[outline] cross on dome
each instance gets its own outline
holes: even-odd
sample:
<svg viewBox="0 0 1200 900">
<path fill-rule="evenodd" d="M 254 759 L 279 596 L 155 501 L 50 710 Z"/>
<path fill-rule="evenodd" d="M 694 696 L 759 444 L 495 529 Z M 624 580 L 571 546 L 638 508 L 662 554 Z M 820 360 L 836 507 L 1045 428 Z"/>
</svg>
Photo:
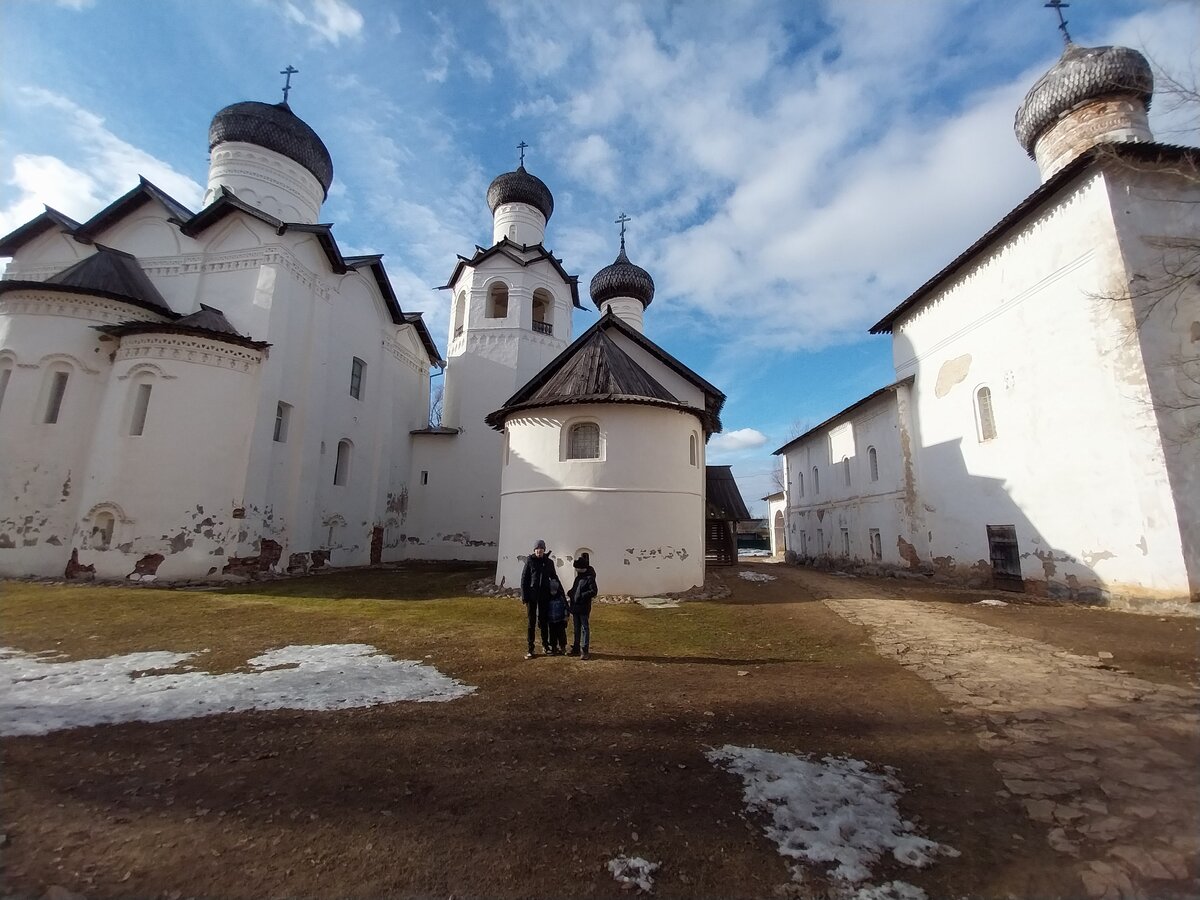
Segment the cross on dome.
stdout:
<svg viewBox="0 0 1200 900">
<path fill-rule="evenodd" d="M 620 225 L 620 232 L 621 250 L 625 250 L 625 243 L 626 223 L 632 220 L 623 211 L 614 222 Z"/>
<path fill-rule="evenodd" d="M 520 153 L 520 166 L 523 167 L 525 152 L 529 145 L 523 140 L 517 145 Z"/>
<path fill-rule="evenodd" d="M 1051 8 L 1055 10 L 1058 16 L 1060 25 L 1058 27 L 1061 31 L 1066 44 L 1071 44 L 1071 39 L 1067 29 L 1068 22 L 1064 19 L 1063 9 L 1068 8 L 1070 4 L 1062 1 L 1064 0 L 1049 0 L 1043 5 L 1047 8 Z"/>
<path fill-rule="evenodd" d="M 280 70 L 280 74 L 284 74 L 286 77 L 285 84 L 283 88 L 283 101 L 286 105 L 288 101 L 288 95 L 291 88 L 290 85 L 290 79 L 293 74 L 296 74 L 300 71 L 289 64 L 284 70 Z"/>
</svg>

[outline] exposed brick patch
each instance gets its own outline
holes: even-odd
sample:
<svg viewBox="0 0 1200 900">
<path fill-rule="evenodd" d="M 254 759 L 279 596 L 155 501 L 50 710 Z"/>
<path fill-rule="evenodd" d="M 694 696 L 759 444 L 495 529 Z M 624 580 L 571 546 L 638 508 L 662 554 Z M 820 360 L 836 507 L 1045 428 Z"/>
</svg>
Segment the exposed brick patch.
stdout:
<svg viewBox="0 0 1200 900">
<path fill-rule="evenodd" d="M 310 564 L 310 558 L 308 553 L 292 553 L 289 557 L 289 561 L 286 570 L 288 574 L 304 574 L 308 572 Z"/>
<path fill-rule="evenodd" d="M 329 561 L 330 555 L 330 551 L 326 550 L 315 550 L 310 553 L 311 559 L 311 569 L 317 569 L 322 567 Z"/>
<path fill-rule="evenodd" d="M 165 559 L 164 555 L 156 553 L 143 556 L 135 565 L 135 570 L 126 578 L 137 579 L 146 576 L 156 576 L 158 568 Z"/>
<path fill-rule="evenodd" d="M 277 542 L 263 537 L 259 543 L 259 555 L 250 557 L 230 557 L 228 562 L 222 569 L 223 574 L 253 575 L 259 573 L 268 571 L 279 562 L 282 555 L 282 546 Z"/>
<path fill-rule="evenodd" d="M 79 562 L 77 549 L 73 549 L 69 560 L 65 568 L 64 577 L 69 580 L 75 579 L 84 580 L 92 580 L 95 576 L 95 569 L 94 565 L 83 565 Z"/>
<path fill-rule="evenodd" d="M 384 534 L 384 530 L 383 526 L 375 525 L 372 531 L 370 551 L 370 561 L 372 565 L 381 563 L 382 559 L 382 554 Z"/>
</svg>

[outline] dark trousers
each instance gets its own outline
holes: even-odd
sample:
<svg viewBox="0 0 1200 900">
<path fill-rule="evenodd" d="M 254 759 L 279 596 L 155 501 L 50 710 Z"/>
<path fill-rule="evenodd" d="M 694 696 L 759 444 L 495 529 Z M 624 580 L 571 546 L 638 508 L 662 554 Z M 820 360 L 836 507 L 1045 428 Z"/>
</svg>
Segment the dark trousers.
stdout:
<svg viewBox="0 0 1200 900">
<path fill-rule="evenodd" d="M 539 603 L 534 601 L 526 604 L 528 625 L 527 634 L 528 650 L 532 653 L 534 649 L 535 629 L 540 625 L 541 638 L 543 649 L 547 649 L 550 645 L 548 627 L 548 602 Z"/>
<path fill-rule="evenodd" d="M 581 647 L 581 636 L 582 638 L 582 651 L 588 650 L 590 639 L 590 625 L 589 621 L 590 615 L 590 611 L 587 613 L 579 613 L 577 612 L 573 614 L 574 624 L 574 641 L 572 645 L 572 650 L 579 650 Z"/>
<path fill-rule="evenodd" d="M 565 620 L 560 622 L 552 622 L 550 626 L 551 648 L 560 651 L 565 651 L 567 642 L 566 633 L 567 624 Z"/>
</svg>

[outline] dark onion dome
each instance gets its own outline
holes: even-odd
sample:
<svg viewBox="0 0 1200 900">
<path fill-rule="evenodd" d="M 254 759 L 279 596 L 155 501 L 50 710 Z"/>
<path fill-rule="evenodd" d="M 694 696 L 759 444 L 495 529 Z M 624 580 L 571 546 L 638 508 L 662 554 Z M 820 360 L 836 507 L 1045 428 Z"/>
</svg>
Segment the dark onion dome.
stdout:
<svg viewBox="0 0 1200 900">
<path fill-rule="evenodd" d="M 1057 63 L 1040 78 L 1029 91 L 1015 116 L 1014 129 L 1018 140 L 1032 159 L 1037 138 L 1065 113 L 1081 103 L 1106 96 L 1125 93 L 1134 94 L 1149 108 L 1153 91 L 1153 75 L 1150 65 L 1141 53 L 1130 48 L 1109 46 L 1088 48 L 1069 43 Z"/>
<path fill-rule="evenodd" d="M 590 293 L 593 301 L 598 308 L 606 301 L 624 297 L 632 298 L 641 302 L 644 308 L 649 306 L 653 298 L 655 290 L 654 281 L 647 271 L 629 261 L 623 245 L 615 261 L 597 272 L 590 284 Z"/>
<path fill-rule="evenodd" d="M 487 202 L 492 213 L 501 205 L 511 203 L 524 203 L 532 206 L 539 210 L 548 222 L 553 212 L 554 202 L 550 190 L 540 179 L 532 175 L 521 164 L 516 171 L 499 174 L 491 183 L 487 192 Z"/>
<path fill-rule="evenodd" d="M 296 162 L 312 173 L 321 184 L 326 196 L 333 179 L 333 165 L 327 148 L 312 128 L 293 113 L 287 103 L 271 104 L 255 101 L 242 101 L 226 107 L 215 115 L 209 128 L 209 145 L 210 151 L 219 144 L 233 141 L 253 144 L 278 153 Z"/>
</svg>

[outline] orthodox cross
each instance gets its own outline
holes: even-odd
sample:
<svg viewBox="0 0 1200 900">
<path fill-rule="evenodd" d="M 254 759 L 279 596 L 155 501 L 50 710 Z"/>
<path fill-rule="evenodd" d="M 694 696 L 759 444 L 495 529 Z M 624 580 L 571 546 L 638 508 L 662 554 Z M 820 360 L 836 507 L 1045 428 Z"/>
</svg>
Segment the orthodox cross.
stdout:
<svg viewBox="0 0 1200 900">
<path fill-rule="evenodd" d="M 520 164 L 523 168 L 525 150 L 529 145 L 522 140 L 518 145 L 518 148 L 520 152 Z"/>
<path fill-rule="evenodd" d="M 626 223 L 632 219 L 622 212 L 614 222 L 620 225 L 620 230 L 621 250 L 625 251 L 625 243 Z"/>
<path fill-rule="evenodd" d="M 289 64 L 285 69 L 280 71 L 280 74 L 284 74 L 286 76 L 285 85 L 283 88 L 283 100 L 286 105 L 288 99 L 288 94 L 290 90 L 290 79 L 292 74 L 296 74 L 300 71 Z"/>
<path fill-rule="evenodd" d="M 1068 8 L 1070 3 L 1061 2 L 1063 0 L 1049 0 L 1043 5 L 1047 8 L 1052 8 L 1057 12 L 1060 23 L 1058 27 L 1062 33 L 1065 44 L 1070 44 L 1071 40 L 1067 28 L 1067 22 L 1063 15 L 1063 9 Z"/>
</svg>

